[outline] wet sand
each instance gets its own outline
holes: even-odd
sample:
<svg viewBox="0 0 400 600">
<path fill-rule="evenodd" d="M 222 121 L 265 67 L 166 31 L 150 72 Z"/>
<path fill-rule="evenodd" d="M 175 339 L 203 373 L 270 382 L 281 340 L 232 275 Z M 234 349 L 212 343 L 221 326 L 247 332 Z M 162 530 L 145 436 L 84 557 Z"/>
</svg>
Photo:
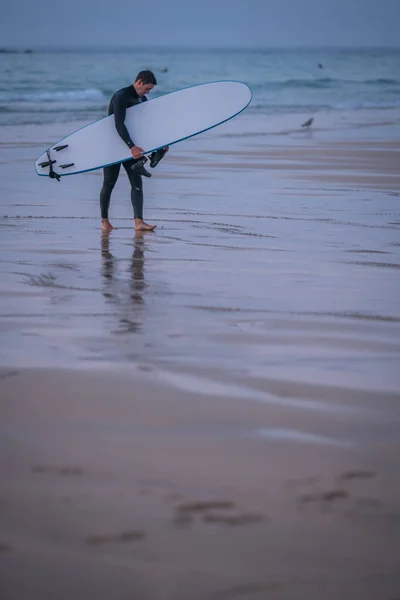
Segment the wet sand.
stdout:
<svg viewBox="0 0 400 600">
<path fill-rule="evenodd" d="M 321 598 L 321 588 L 325 598 L 394 598 L 398 588 L 399 491 L 398 482 L 398 398 L 395 394 L 357 393 L 341 388 L 326 391 L 310 386 L 307 396 L 330 397 L 331 404 L 310 406 L 299 398 L 291 403 L 284 401 L 297 390 L 279 382 L 264 382 L 265 401 L 253 402 L 228 393 L 226 397 L 211 391 L 172 389 L 160 374 L 149 369 L 114 372 L 27 370 L 2 371 L 1 516 L 1 574 L 4 598 L 23 598 L 35 591 L 34 597 L 161 598 Z M 244 389 L 243 381 L 230 377 L 231 388 Z"/>
<path fill-rule="evenodd" d="M 155 234 L 134 235 L 126 176 L 121 177 L 112 203 L 111 221 L 119 228 L 107 236 L 100 235 L 97 200 L 102 177 L 96 172 L 55 182 L 34 176 L 32 163 L 45 143 L 62 136 L 64 126 L 5 129 L 0 151 L 1 203 L 0 414 L 0 589 L 2 598 L 136 598 L 153 600 L 267 598 L 394 600 L 400 593 L 399 560 L 399 437 L 400 227 L 397 123 L 334 133 L 325 130 L 274 132 L 265 139 L 246 122 L 233 131 L 226 128 L 175 147 L 146 184 L 146 219 L 159 225 Z"/>
</svg>

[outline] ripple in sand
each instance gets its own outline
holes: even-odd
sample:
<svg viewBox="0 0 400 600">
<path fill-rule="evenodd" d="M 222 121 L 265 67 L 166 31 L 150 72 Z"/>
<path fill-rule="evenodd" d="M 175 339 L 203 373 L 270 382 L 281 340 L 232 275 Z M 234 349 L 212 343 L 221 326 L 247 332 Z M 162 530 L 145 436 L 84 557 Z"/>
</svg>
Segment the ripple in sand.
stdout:
<svg viewBox="0 0 400 600">
<path fill-rule="evenodd" d="M 340 261 L 346 264 L 350 264 L 362 266 L 365 266 L 381 268 L 396 269 L 400 269 L 400 264 L 396 263 L 384 263 L 380 262 L 364 261 Z"/>
<path fill-rule="evenodd" d="M 272 580 L 272 581 L 265 583 L 247 583 L 231 587 L 217 593 L 216 598 L 231 600 L 234 598 L 241 597 L 247 598 L 251 593 L 251 595 L 256 594 L 259 598 L 261 593 L 264 594 L 275 591 L 279 590 L 282 586 L 280 582 Z M 262 596 L 263 598 L 267 598 L 267 596 Z"/>
<path fill-rule="evenodd" d="M 235 504 L 230 501 L 195 501 L 181 504 L 177 507 L 177 511 L 190 514 L 195 513 L 204 513 L 211 510 L 230 510 L 235 508 Z"/>
<path fill-rule="evenodd" d="M 263 428 L 255 432 L 256 436 L 269 438 L 270 439 L 283 440 L 315 444 L 333 445 L 342 446 L 349 446 L 353 444 L 349 441 L 341 440 L 321 435 L 286 429 L 281 429 Z"/>
<path fill-rule="evenodd" d="M 259 513 L 248 513 L 226 514 L 215 513 L 211 512 L 207 512 L 207 513 L 203 515 L 203 521 L 207 523 L 215 524 L 219 524 L 229 526 L 237 526 L 253 524 L 258 523 L 265 521 L 265 517 Z"/>
<path fill-rule="evenodd" d="M 116 534 L 106 535 L 94 535 L 86 537 L 85 541 L 87 545 L 94 546 L 117 543 L 130 543 L 140 541 L 144 539 L 146 535 L 144 531 L 140 530 L 127 530 Z"/>
<path fill-rule="evenodd" d="M 84 471 L 82 468 L 74 466 L 59 466 L 61 467 L 56 466 L 38 465 L 31 466 L 31 470 L 33 473 L 48 474 L 54 474 L 62 476 L 80 476 L 84 475 Z"/>
<path fill-rule="evenodd" d="M 21 372 L 16 370 L 14 371 L 9 371 L 1 373 L 0 371 L 0 380 L 3 380 L 11 377 L 15 377 L 19 375 L 20 373 Z"/>
</svg>

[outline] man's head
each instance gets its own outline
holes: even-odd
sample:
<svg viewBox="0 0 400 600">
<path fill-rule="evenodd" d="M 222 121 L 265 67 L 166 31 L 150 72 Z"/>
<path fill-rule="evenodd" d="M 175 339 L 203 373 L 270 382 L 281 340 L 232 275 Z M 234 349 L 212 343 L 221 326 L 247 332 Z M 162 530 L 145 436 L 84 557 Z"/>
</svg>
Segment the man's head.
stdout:
<svg viewBox="0 0 400 600">
<path fill-rule="evenodd" d="M 133 85 L 139 97 L 148 94 L 154 87 L 157 83 L 155 76 L 152 71 L 148 70 L 143 71 L 139 72 L 133 84 Z"/>
</svg>

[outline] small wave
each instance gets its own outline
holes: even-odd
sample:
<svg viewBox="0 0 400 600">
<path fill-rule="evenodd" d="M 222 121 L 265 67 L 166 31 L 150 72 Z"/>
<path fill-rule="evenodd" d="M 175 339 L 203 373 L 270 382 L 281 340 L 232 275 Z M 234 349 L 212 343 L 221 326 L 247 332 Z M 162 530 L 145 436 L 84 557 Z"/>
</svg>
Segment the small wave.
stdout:
<svg viewBox="0 0 400 600">
<path fill-rule="evenodd" d="M 62 102 L 69 101 L 67 102 L 82 101 L 104 101 L 105 97 L 100 89 L 85 89 L 83 90 L 53 91 L 36 93 L 20 94 L 14 94 L 0 93 L 0 102 L 39 102 L 43 101 L 52 102 Z"/>
<path fill-rule="evenodd" d="M 347 110 L 348 111 L 358 111 L 371 109 L 382 110 L 398 109 L 400 106 L 400 99 L 395 98 L 391 101 L 374 102 L 370 101 L 351 101 L 324 103 L 315 103 L 313 104 L 306 100 L 302 102 L 300 99 L 296 102 L 282 102 L 279 104 L 269 102 L 265 100 L 253 102 L 249 107 L 248 112 L 259 112 L 267 114 L 305 113 L 311 112 L 315 113 L 323 111 L 327 111 L 331 112 Z"/>
<path fill-rule="evenodd" d="M 336 80 L 329 78 L 316 78 L 314 79 L 291 79 L 283 81 L 280 85 L 280 87 L 287 87 L 296 88 L 309 87 L 314 88 L 329 87 L 333 84 L 337 83 L 338 80 Z"/>
<path fill-rule="evenodd" d="M 24 114 L 28 115 L 43 114 L 44 110 L 42 106 L 38 104 L 30 105 L 26 103 L 6 106 L 0 103 L 0 114 L 4 113 L 11 114 Z M 106 117 L 106 112 L 103 106 L 100 107 L 95 105 L 89 105 L 82 107 L 69 106 L 62 109 L 72 114 L 87 113 L 98 113 Z M 61 108 L 57 105 L 46 106 L 45 111 L 48 114 L 58 114 Z"/>
<path fill-rule="evenodd" d="M 300 88 L 309 87 L 314 88 L 329 87 L 338 81 L 330 78 L 310 78 L 306 79 L 290 79 L 279 81 L 270 81 L 266 80 L 261 83 L 255 83 L 251 85 L 253 92 L 259 90 L 271 89 L 294 88 Z"/>
<path fill-rule="evenodd" d="M 379 78 L 371 80 L 366 80 L 361 83 L 364 83 L 370 85 L 400 85 L 400 80 L 393 79 L 387 78 Z"/>
<path fill-rule="evenodd" d="M 400 86 L 400 81 L 396 79 L 386 78 L 382 78 L 361 80 L 353 79 L 331 78 L 330 77 L 320 78 L 314 77 L 316 78 L 309 78 L 295 79 L 293 78 L 280 81 L 267 81 L 260 83 L 251 85 L 253 90 L 261 89 L 280 89 L 291 88 L 295 89 L 308 88 L 313 88 L 322 89 L 339 87 L 344 86 L 348 87 L 355 86 Z"/>
<path fill-rule="evenodd" d="M 344 102 L 338 103 L 333 103 L 330 108 L 338 110 L 351 110 L 374 109 L 392 109 L 400 107 L 400 99 L 396 99 L 389 102 L 384 101 L 380 102 L 375 102 L 367 100 L 359 102 L 351 101 Z"/>
</svg>

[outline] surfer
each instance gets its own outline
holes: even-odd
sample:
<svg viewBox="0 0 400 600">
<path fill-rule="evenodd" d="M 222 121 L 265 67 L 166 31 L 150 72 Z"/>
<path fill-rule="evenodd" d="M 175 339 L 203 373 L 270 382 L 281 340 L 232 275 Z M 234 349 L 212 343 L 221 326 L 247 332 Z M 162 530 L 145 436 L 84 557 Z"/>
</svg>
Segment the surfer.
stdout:
<svg viewBox="0 0 400 600">
<path fill-rule="evenodd" d="M 105 167 L 103 184 L 100 195 L 101 221 L 102 232 L 114 229 L 109 220 L 108 214 L 111 196 L 114 187 L 119 176 L 121 164 L 123 165 L 128 176 L 131 186 L 131 200 L 134 212 L 135 230 L 144 231 L 153 231 L 157 225 L 149 225 L 143 221 L 143 197 L 142 176 L 151 177 L 150 173 L 144 168 L 145 159 L 142 148 L 135 146 L 125 125 L 126 109 L 147 100 L 146 96 L 154 87 L 157 83 L 155 75 L 149 70 L 139 72 L 133 84 L 117 91 L 110 100 L 108 115 L 114 115 L 116 129 L 121 138 L 129 148 L 133 159 Z M 167 147 L 152 153 L 150 160 L 150 165 L 153 169 L 168 150 Z"/>
</svg>

